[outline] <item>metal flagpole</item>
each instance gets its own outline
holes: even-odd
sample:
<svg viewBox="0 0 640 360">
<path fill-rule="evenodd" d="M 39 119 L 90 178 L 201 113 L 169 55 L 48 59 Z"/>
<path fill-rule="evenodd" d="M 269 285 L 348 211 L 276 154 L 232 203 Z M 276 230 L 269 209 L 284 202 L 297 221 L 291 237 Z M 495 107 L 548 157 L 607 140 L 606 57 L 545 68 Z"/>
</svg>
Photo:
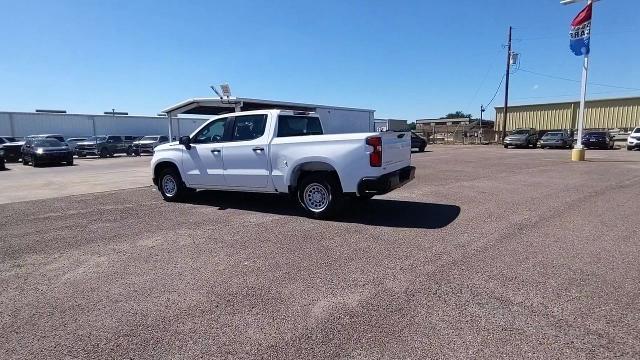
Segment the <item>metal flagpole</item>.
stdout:
<svg viewBox="0 0 640 360">
<path fill-rule="evenodd" d="M 584 115 L 586 96 L 587 86 L 588 70 L 589 56 L 587 53 L 584 58 L 582 73 L 581 92 L 580 105 L 579 109 L 578 124 L 578 135 L 577 144 L 576 149 L 583 149 L 582 139 L 584 123 Z"/>
</svg>

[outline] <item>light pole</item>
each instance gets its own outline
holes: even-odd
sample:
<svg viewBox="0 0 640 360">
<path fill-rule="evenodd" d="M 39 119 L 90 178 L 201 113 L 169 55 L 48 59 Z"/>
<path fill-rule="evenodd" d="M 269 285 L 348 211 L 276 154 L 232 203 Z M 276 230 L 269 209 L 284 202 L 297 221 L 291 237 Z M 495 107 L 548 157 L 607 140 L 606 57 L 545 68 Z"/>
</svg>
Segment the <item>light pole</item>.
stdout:
<svg viewBox="0 0 640 360">
<path fill-rule="evenodd" d="M 588 25 L 586 28 L 586 34 L 589 38 L 589 43 L 586 48 L 588 50 L 584 53 L 583 60 L 583 64 L 581 82 L 581 93 L 578 117 L 578 127 L 577 142 L 575 147 L 572 151 L 572 160 L 577 161 L 583 161 L 585 158 L 585 150 L 582 143 L 583 130 L 584 126 L 584 117 L 586 97 L 588 73 L 591 24 L 592 15 L 592 11 L 590 8 L 589 13 Z M 567 5 L 582 1 L 583 0 L 562 0 L 559 2 L 563 5 Z M 592 3 L 598 0 L 587 0 L 587 6 L 593 6 Z M 584 38 L 586 35 L 576 34 L 576 38 Z M 571 38 L 574 39 L 574 28 L 572 28 Z M 574 22 L 578 19 L 576 18 Z"/>
</svg>

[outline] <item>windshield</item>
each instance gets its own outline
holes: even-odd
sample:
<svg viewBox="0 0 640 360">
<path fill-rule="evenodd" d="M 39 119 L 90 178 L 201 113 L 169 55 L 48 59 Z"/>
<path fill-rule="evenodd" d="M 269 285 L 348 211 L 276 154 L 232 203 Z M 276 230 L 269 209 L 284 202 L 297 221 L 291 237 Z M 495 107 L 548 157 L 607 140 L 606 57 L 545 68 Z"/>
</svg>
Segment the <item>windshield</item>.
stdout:
<svg viewBox="0 0 640 360">
<path fill-rule="evenodd" d="M 86 141 L 95 142 L 102 142 L 106 141 L 106 137 L 102 136 L 91 136 L 93 137 L 89 137 Z"/>
<path fill-rule="evenodd" d="M 36 139 L 38 140 L 34 140 L 34 147 L 59 147 L 63 146 L 63 143 L 55 139 Z"/>
<path fill-rule="evenodd" d="M 562 135 L 562 133 L 548 133 L 543 136 L 545 138 L 550 138 L 561 137 Z"/>
<path fill-rule="evenodd" d="M 140 141 L 158 141 L 159 136 L 145 136 L 141 138 Z"/>
<path fill-rule="evenodd" d="M 633 132 L 634 133 L 640 133 L 640 127 L 636 128 L 635 128 Z"/>
<path fill-rule="evenodd" d="M 525 129 L 520 129 L 522 130 L 515 130 L 510 133 L 513 135 L 524 135 L 529 134 L 529 130 Z"/>
<path fill-rule="evenodd" d="M 591 132 L 586 134 L 588 136 L 606 136 L 606 133 L 604 132 Z"/>
</svg>

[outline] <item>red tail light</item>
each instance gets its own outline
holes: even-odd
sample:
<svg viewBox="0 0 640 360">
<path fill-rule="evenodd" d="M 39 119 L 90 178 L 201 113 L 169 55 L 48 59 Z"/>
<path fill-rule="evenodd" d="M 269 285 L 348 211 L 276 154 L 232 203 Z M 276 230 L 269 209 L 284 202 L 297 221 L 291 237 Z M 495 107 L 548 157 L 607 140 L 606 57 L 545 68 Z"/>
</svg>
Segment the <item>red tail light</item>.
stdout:
<svg viewBox="0 0 640 360">
<path fill-rule="evenodd" d="M 366 139 L 366 144 L 373 148 L 370 154 L 370 166 L 375 167 L 381 167 L 382 163 L 382 138 L 378 136 L 374 136 Z"/>
</svg>

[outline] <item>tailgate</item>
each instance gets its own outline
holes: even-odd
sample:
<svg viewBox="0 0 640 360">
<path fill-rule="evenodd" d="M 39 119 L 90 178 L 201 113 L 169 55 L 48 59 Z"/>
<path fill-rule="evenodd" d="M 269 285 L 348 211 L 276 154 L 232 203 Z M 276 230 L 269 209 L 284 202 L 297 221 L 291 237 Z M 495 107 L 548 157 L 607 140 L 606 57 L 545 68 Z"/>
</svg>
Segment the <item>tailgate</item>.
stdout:
<svg viewBox="0 0 640 360">
<path fill-rule="evenodd" d="M 381 132 L 382 142 L 382 146 L 383 150 L 382 154 L 382 162 L 385 167 L 397 164 L 402 164 L 406 166 L 410 165 L 411 149 L 411 137 L 409 132 Z"/>
</svg>

